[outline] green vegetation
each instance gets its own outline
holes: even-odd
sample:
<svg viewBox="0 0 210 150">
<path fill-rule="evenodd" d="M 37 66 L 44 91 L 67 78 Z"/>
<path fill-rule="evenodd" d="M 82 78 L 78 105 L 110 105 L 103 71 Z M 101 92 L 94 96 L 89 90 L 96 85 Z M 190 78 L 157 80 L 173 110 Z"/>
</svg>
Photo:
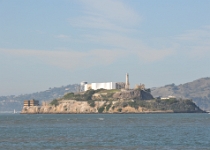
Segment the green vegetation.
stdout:
<svg viewBox="0 0 210 150">
<path fill-rule="evenodd" d="M 63 97 L 63 99 L 73 99 L 74 97 L 74 93 L 70 92 L 72 93 L 65 94 Z"/>
<path fill-rule="evenodd" d="M 55 99 L 49 104 L 56 106 L 59 105 L 58 101 L 59 100 Z"/>
<path fill-rule="evenodd" d="M 160 100 L 161 99 L 153 100 L 139 100 L 131 101 L 127 102 L 128 105 L 136 109 L 138 109 L 140 107 L 147 108 L 147 109 L 155 111 L 156 110 L 160 110 L 164 111 L 169 110 L 176 112 L 195 112 L 195 110 L 200 110 L 192 101 L 192 100 L 175 99 L 173 98 L 174 99 Z"/>
<path fill-rule="evenodd" d="M 91 100 L 89 102 L 88 100 L 88 104 L 92 107 L 95 107 L 95 101 Z"/>
<path fill-rule="evenodd" d="M 194 104 L 192 100 L 187 100 L 184 102 L 188 105 L 195 105 L 195 102 Z"/>
<path fill-rule="evenodd" d="M 115 108 L 115 106 L 112 106 L 112 110 L 116 109 Z"/>
<path fill-rule="evenodd" d="M 139 100 L 134 100 L 136 101 L 128 102 L 128 105 L 136 109 L 138 109 L 140 107 L 147 107 L 148 106 L 148 102 L 147 101 Z"/>
<path fill-rule="evenodd" d="M 122 112 L 122 108 L 120 108 L 119 107 L 118 112 Z"/>
<path fill-rule="evenodd" d="M 170 98 L 170 99 L 163 100 L 167 103 L 170 104 L 177 103 L 178 101 L 178 100 L 174 98 Z"/>
<path fill-rule="evenodd" d="M 105 106 L 103 106 L 99 108 L 98 111 L 99 113 L 103 113 L 103 112 L 105 108 Z"/>
<path fill-rule="evenodd" d="M 110 111 L 110 107 L 113 111 L 116 107 L 118 112 L 121 112 L 124 107 L 130 106 L 136 109 L 140 107 L 150 110 L 154 111 L 159 110 L 166 111 L 168 110 L 176 112 L 195 112 L 195 110 L 201 110 L 191 101 L 193 100 L 185 100 L 177 99 L 173 98 L 164 100 L 159 99 L 145 100 L 134 99 L 132 100 L 126 99 L 122 101 L 117 101 L 118 100 L 117 98 L 113 99 L 113 94 L 120 91 L 121 90 L 116 89 L 112 90 L 107 90 L 103 89 L 93 90 L 92 89 L 83 93 L 79 93 L 77 94 L 73 93 L 69 93 L 65 95 L 64 95 L 63 99 L 66 99 L 82 101 L 87 101 L 88 103 L 91 107 L 95 107 L 96 106 L 95 102 L 98 101 L 106 101 L 106 104 L 105 104 L 99 108 L 98 109 L 98 113 L 103 113 L 105 109 L 105 111 Z M 56 106 L 58 105 L 58 101 L 54 99 L 51 103 L 51 104 Z M 113 100 L 116 101 L 113 106 L 112 103 Z"/>
<path fill-rule="evenodd" d="M 108 90 L 104 89 L 100 89 L 96 90 L 90 89 L 85 92 L 79 93 L 69 93 L 65 95 L 64 95 L 62 99 L 69 100 L 87 101 L 91 100 L 95 100 L 110 101 L 115 100 L 117 99 L 115 95 L 115 99 L 113 95 L 118 92 L 119 92 L 121 93 L 119 93 L 118 94 L 118 96 L 121 100 L 121 94 L 123 95 L 123 92 L 121 92 L 120 91 L 122 90 L 116 89 Z M 134 94 L 134 93 L 130 92 L 129 95 L 130 98 L 131 96 L 133 100 L 134 99 L 139 99 L 138 94 L 134 95 L 138 97 L 135 97 L 133 98 Z M 127 97 L 128 95 L 124 94 L 125 97 Z M 125 108 L 128 105 L 124 105 Z M 138 93 L 139 92 L 134 92 L 137 93 Z M 148 99 L 147 97 L 146 99 Z"/>
<path fill-rule="evenodd" d="M 138 108 L 138 104 L 137 106 L 136 101 L 131 102 L 133 101 L 129 102 L 128 101 L 128 105 L 136 109 Z"/>
<path fill-rule="evenodd" d="M 103 89 L 94 90 L 90 89 L 91 90 L 88 90 L 84 93 L 79 93 L 77 94 L 73 93 L 69 93 L 65 95 L 64 95 L 62 99 L 69 100 L 74 100 L 83 101 L 87 101 L 92 100 L 93 93 L 94 94 L 100 92 L 101 90 L 105 90 Z"/>
<path fill-rule="evenodd" d="M 113 89 L 109 90 L 103 89 L 99 89 L 101 90 L 97 93 L 115 93 L 121 91 L 118 89 Z"/>
<path fill-rule="evenodd" d="M 128 103 L 124 102 L 122 103 L 122 107 L 127 107 L 128 105 Z"/>
<path fill-rule="evenodd" d="M 87 100 L 92 100 L 92 96 L 96 91 L 91 89 L 91 90 L 86 91 L 83 96 L 84 96 L 84 99 Z"/>
<path fill-rule="evenodd" d="M 161 99 L 155 99 L 156 102 L 159 103 L 161 102 Z"/>
<path fill-rule="evenodd" d="M 106 107 L 106 111 L 108 111 L 112 105 L 112 103 L 108 104 Z"/>
<path fill-rule="evenodd" d="M 106 101 L 113 100 L 113 94 L 116 92 L 121 91 L 117 89 L 110 90 L 100 89 L 96 90 L 90 89 L 83 93 L 77 93 L 79 94 L 73 93 L 72 92 L 65 95 L 64 95 L 62 99 L 67 100 L 72 100 L 83 101 L 100 100 Z M 94 102 L 87 102 L 92 106 L 90 107 L 95 107 Z M 93 97 L 93 96 L 96 92 L 98 95 Z"/>
<path fill-rule="evenodd" d="M 188 99 L 192 99 L 201 109 L 206 110 L 210 110 L 210 79 L 209 77 L 207 78 L 203 78 L 196 80 L 195 80 L 192 82 L 187 83 L 178 85 L 172 84 L 167 86 L 156 88 L 156 89 L 152 91 L 152 93 L 155 97 L 159 96 L 170 95 L 174 95 L 177 97 L 184 97 Z"/>
<path fill-rule="evenodd" d="M 107 98 L 112 98 L 114 94 L 115 93 L 107 93 Z"/>
</svg>

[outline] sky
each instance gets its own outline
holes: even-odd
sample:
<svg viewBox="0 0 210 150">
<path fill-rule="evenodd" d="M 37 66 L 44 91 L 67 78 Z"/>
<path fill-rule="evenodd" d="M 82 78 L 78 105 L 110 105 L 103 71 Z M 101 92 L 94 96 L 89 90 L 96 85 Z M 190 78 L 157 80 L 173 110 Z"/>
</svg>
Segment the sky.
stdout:
<svg viewBox="0 0 210 150">
<path fill-rule="evenodd" d="M 204 77 L 209 77 L 210 71 L 209 67 L 210 63 L 210 0 L 162 0 L 158 1 L 150 0 L 45 0 L 0 0 L 0 96 L 26 94 L 46 90 L 50 88 L 63 86 L 78 83 L 82 81 L 93 82 L 125 82 L 125 74 L 129 73 L 131 88 L 140 83 L 144 84 L 147 88 L 163 86 L 170 83 L 181 84 L 195 80 Z"/>
</svg>

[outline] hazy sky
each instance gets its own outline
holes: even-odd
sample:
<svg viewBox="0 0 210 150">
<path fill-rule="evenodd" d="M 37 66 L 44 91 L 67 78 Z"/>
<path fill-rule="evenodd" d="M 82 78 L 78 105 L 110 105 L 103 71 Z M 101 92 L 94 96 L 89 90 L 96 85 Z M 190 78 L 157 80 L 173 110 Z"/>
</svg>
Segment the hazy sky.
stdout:
<svg viewBox="0 0 210 150">
<path fill-rule="evenodd" d="M 148 87 L 154 87 L 161 86 L 172 83 L 178 84 L 188 82 L 203 77 L 209 77 L 210 71 L 210 0 L 161 0 L 157 1 L 151 0 L 0 0 L 0 95 L 23 94 L 45 90 L 51 87 L 57 87 L 70 84 L 79 83 L 82 81 L 94 82 L 125 81 L 125 74 L 128 72 L 130 76 L 131 87 L 136 84 L 143 83 Z"/>
</svg>

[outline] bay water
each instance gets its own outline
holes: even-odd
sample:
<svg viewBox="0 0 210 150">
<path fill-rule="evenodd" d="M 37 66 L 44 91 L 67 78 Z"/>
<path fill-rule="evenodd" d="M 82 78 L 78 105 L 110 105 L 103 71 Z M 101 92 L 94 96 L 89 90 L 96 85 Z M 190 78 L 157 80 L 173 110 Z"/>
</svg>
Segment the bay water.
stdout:
<svg viewBox="0 0 210 150">
<path fill-rule="evenodd" d="M 35 114 L 31 115 L 23 114 L 0 114 L 0 149 L 3 150 L 38 150 L 36 149 L 45 150 L 68 150 L 66 149 L 75 150 L 80 149 L 84 150 L 89 149 L 93 150 L 98 149 L 103 150 L 107 150 L 111 149 L 116 150 L 120 150 L 157 149 L 165 150 L 176 149 L 182 150 L 187 149 L 191 150 L 195 149 L 204 150 L 210 150 L 210 114 L 204 113 L 200 114 L 192 113 L 172 113 L 168 114 Z"/>
</svg>

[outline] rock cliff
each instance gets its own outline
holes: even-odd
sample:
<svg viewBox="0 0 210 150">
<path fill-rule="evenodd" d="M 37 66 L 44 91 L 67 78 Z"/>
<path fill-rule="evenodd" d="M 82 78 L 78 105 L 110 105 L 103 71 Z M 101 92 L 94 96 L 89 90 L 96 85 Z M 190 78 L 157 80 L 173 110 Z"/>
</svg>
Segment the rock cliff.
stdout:
<svg viewBox="0 0 210 150">
<path fill-rule="evenodd" d="M 186 112 L 195 113 L 199 113 L 204 112 L 198 108 L 192 101 L 187 100 L 163 102 L 154 100 L 144 101 L 139 100 L 137 101 L 131 100 L 127 100 L 105 101 L 87 101 L 65 100 L 60 100 L 58 105 L 56 106 L 50 105 L 50 104 L 46 106 L 24 106 L 21 113 L 24 114 L 35 114 L 40 113 L 47 114 L 74 113 L 127 113 L 166 113 L 179 112 L 188 113 Z"/>
<path fill-rule="evenodd" d="M 50 103 L 43 106 L 24 106 L 21 113 L 33 113 L 31 114 L 38 113 L 144 113 L 167 112 L 204 112 L 200 108 L 195 105 L 191 100 L 179 100 L 175 99 L 161 100 L 154 99 L 149 90 L 143 90 L 139 89 L 133 90 L 108 90 L 100 89 L 98 90 L 89 90 L 85 92 L 81 93 L 70 93 L 66 94 L 63 98 L 59 99 L 55 99 Z"/>
<path fill-rule="evenodd" d="M 149 100 L 154 99 L 152 95 L 148 92 L 145 90 L 127 90 L 123 91 L 114 93 L 113 98 L 118 99 L 129 99 L 144 100 Z"/>
</svg>

